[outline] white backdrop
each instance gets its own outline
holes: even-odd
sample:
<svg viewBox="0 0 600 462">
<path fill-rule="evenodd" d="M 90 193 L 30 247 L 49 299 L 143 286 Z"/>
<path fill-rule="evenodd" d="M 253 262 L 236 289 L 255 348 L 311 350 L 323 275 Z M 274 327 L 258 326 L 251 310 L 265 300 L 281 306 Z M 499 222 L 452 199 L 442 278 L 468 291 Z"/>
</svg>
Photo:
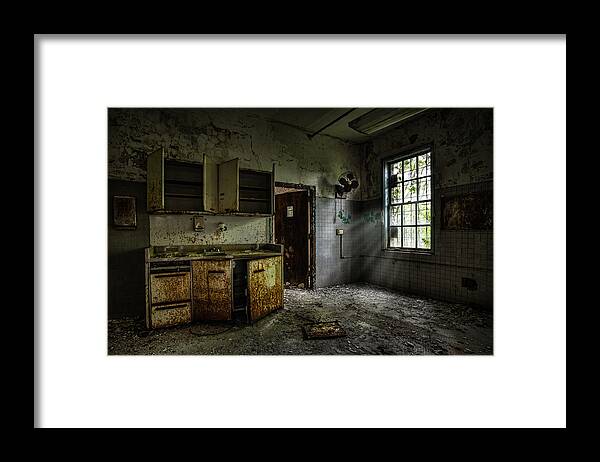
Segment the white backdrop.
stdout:
<svg viewBox="0 0 600 462">
<path fill-rule="evenodd" d="M 36 250 L 41 279 L 37 281 L 37 427 L 565 427 L 566 421 L 566 37 L 535 38 L 463 38 L 433 37 L 339 38 L 159 37 L 151 38 L 38 36 L 35 43 L 36 63 L 38 198 L 36 224 L 40 239 Z M 490 357 L 413 357 L 395 356 L 341 357 L 249 356 L 179 357 L 107 356 L 107 106 L 255 107 L 370 107 L 385 106 L 428 107 L 479 106 L 494 107 L 494 355 Z M 320 405 L 334 406 L 336 411 L 313 418 Z M 246 400 L 238 400 L 240 383 L 244 384 Z M 201 401 L 194 396 L 212 396 Z"/>
</svg>

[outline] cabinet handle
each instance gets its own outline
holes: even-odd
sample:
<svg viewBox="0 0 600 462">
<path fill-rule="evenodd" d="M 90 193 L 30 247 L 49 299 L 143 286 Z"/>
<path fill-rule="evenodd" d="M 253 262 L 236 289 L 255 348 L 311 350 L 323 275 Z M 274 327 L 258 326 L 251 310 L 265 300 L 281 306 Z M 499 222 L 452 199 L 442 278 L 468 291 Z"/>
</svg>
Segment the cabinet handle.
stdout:
<svg viewBox="0 0 600 462">
<path fill-rule="evenodd" d="M 190 274 L 187 272 L 179 272 L 179 273 L 159 274 L 154 274 L 153 277 L 156 278 L 178 277 L 183 277 L 188 274 Z"/>
<path fill-rule="evenodd" d="M 263 267 L 262 269 L 258 269 L 253 271 L 253 273 L 257 273 L 266 271 L 264 269 Z"/>
<path fill-rule="evenodd" d="M 179 304 L 177 305 L 172 305 L 156 307 L 155 308 L 156 311 L 174 309 L 187 307 L 187 304 Z"/>
</svg>

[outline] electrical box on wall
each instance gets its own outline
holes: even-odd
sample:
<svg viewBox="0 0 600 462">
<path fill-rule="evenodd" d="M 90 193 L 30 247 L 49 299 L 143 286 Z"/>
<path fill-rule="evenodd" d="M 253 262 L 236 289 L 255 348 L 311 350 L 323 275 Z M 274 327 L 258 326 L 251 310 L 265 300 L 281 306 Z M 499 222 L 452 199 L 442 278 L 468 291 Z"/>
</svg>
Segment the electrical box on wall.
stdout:
<svg viewBox="0 0 600 462">
<path fill-rule="evenodd" d="M 204 230 L 204 217 L 202 216 L 194 216 L 193 219 L 193 227 L 194 231 L 200 231 Z"/>
<path fill-rule="evenodd" d="M 336 229 L 336 235 L 342 235 L 344 234 L 344 230 L 342 229 Z"/>
</svg>

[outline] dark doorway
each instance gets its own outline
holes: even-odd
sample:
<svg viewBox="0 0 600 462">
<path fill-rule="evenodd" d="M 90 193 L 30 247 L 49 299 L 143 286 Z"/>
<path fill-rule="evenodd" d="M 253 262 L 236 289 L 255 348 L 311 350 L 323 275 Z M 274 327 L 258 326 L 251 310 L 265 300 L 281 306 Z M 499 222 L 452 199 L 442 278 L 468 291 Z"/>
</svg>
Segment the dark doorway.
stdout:
<svg viewBox="0 0 600 462">
<path fill-rule="evenodd" d="M 314 187 L 276 182 L 275 187 L 275 242 L 283 245 L 284 263 L 284 282 L 286 287 L 312 288 L 314 284 L 314 276 L 315 272 L 314 261 Z"/>
</svg>

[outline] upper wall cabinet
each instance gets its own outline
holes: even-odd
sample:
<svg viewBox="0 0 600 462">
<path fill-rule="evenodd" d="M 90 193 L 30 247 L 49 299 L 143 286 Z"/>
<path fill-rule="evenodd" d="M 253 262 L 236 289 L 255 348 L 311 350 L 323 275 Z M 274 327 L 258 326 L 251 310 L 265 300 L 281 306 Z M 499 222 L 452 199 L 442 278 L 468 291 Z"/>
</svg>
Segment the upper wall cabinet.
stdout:
<svg viewBox="0 0 600 462">
<path fill-rule="evenodd" d="M 218 190 L 219 194 L 218 203 L 218 209 L 219 213 L 224 213 L 237 212 L 239 209 L 239 159 L 233 159 L 218 165 Z"/>
<path fill-rule="evenodd" d="M 262 171 L 239 168 L 239 159 L 233 159 L 216 165 L 208 156 L 204 155 L 204 211 L 220 214 L 253 215 L 261 216 L 272 215 L 274 210 L 274 188 L 275 168 L 274 164 L 272 171 Z"/>
<path fill-rule="evenodd" d="M 209 156 L 204 155 L 203 164 L 166 159 L 162 148 L 149 155 L 147 162 L 147 206 L 149 212 L 202 213 L 251 215 L 272 215 L 274 208 L 274 165 L 272 171 L 259 171 L 239 168 L 239 159 L 233 159 L 219 164 L 211 160 Z"/>
<path fill-rule="evenodd" d="M 239 170 L 239 212 L 243 213 L 272 215 L 274 210 L 274 182 L 275 166 L 272 172 L 259 171 L 244 169 Z"/>
<path fill-rule="evenodd" d="M 203 165 L 198 163 L 168 159 L 164 157 L 164 149 L 161 148 L 149 155 L 147 162 L 147 206 L 149 211 L 200 212 L 204 211 L 203 199 L 205 195 L 204 188 L 204 180 Z"/>
</svg>

